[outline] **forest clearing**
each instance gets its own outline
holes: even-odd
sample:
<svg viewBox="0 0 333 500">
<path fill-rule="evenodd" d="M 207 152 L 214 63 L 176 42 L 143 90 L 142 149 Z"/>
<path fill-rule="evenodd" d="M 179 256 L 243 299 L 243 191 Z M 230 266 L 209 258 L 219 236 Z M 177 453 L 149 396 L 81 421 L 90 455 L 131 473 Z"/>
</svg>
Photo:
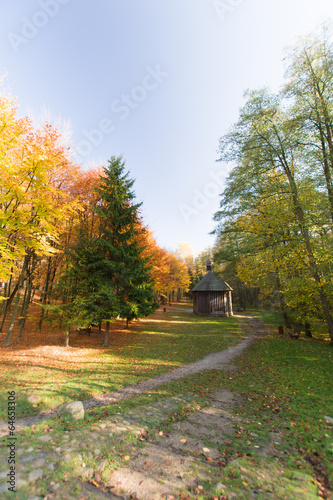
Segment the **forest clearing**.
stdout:
<svg viewBox="0 0 333 500">
<path fill-rule="evenodd" d="M 333 1 L 318 1 L 315 9 L 304 1 L 218 0 L 195 2 L 188 0 L 143 0 L 84 2 L 64 0 L 7 1 L 1 21 L 4 34 L 0 78 L 0 496 L 5 500 L 91 500 L 103 498 L 129 500 L 311 500 L 332 498 L 333 484 L 333 97 Z M 332 13 L 315 28 L 313 22 L 320 13 Z M 300 37 L 301 20 L 313 29 Z M 277 39 L 281 36 L 286 43 L 283 55 Z"/>
<path fill-rule="evenodd" d="M 333 412 L 330 385 L 332 350 L 321 341 L 304 337 L 297 340 L 278 333 L 276 317 L 253 312 L 252 316 L 260 318 L 252 328 L 246 315 L 223 318 L 196 317 L 188 311 L 190 304 L 182 303 L 156 311 L 153 317 L 134 323 L 130 330 L 114 329 L 111 334 L 109 348 L 101 347 L 101 336 L 97 332 L 90 336 L 75 334 L 70 348 L 57 346 L 58 336 L 46 332 L 29 347 L 23 344 L 4 349 L 8 361 L 1 360 L 4 370 L 1 382 L 3 389 L 15 390 L 17 403 L 17 418 L 38 413 L 44 409 L 74 399 L 85 399 L 147 380 L 204 357 L 208 353 L 227 349 L 255 330 L 259 339 L 225 369 L 206 371 L 175 380 L 117 403 L 85 411 L 84 420 L 76 421 L 61 414 L 17 433 L 18 465 L 19 488 L 15 497 L 21 500 L 28 498 L 27 490 L 44 498 L 102 498 L 103 494 L 113 498 L 136 498 L 135 489 L 140 499 L 167 498 L 187 499 L 248 498 L 254 491 L 257 498 L 329 498 L 332 472 L 332 421 L 327 418 Z M 31 405 L 26 398 L 32 394 L 40 396 L 39 402 Z M 167 464 L 179 457 L 174 469 L 161 464 L 161 456 Z M 5 452 L 6 440 L 1 438 L 1 453 Z M 219 428 L 211 413 L 219 414 Z M 24 456 L 34 457 L 34 462 L 25 461 Z"/>
</svg>

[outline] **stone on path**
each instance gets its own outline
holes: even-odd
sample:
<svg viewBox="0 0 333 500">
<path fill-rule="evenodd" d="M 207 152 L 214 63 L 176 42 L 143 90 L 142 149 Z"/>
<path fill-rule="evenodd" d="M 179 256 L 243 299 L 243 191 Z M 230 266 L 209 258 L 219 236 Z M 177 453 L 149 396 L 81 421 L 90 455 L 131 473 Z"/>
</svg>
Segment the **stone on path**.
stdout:
<svg viewBox="0 0 333 500">
<path fill-rule="evenodd" d="M 45 442 L 51 441 L 53 439 L 52 436 L 51 436 L 47 434 L 45 435 L 44 435 L 38 438 L 40 441 Z"/>
<path fill-rule="evenodd" d="M 100 461 L 98 465 L 98 471 L 102 473 L 103 472 L 105 467 L 107 463 L 107 461 L 108 460 L 104 459 Z"/>
<path fill-rule="evenodd" d="M 29 482 L 32 482 L 37 480 L 41 478 L 42 478 L 43 474 L 43 470 L 41 469 L 36 469 L 29 472 L 28 477 Z"/>
<path fill-rule="evenodd" d="M 70 402 L 63 405 L 58 409 L 58 413 L 66 415 L 66 414 L 72 416 L 75 420 L 79 420 L 84 418 L 84 410 L 83 403 L 80 401 L 72 401 L 74 402 Z"/>
<path fill-rule="evenodd" d="M 91 479 L 93 476 L 94 472 L 93 468 L 81 468 L 79 473 L 82 479 L 85 480 Z"/>
<path fill-rule="evenodd" d="M 41 401 L 41 397 L 38 395 L 34 394 L 30 394 L 27 398 L 28 402 L 32 404 L 39 404 Z"/>
<path fill-rule="evenodd" d="M 220 482 L 215 485 L 215 489 L 220 492 L 227 489 L 227 486 Z"/>
<path fill-rule="evenodd" d="M 39 459 L 38 459 L 34 462 L 34 466 L 38 468 L 44 467 L 45 463 L 45 459 L 41 458 Z"/>
</svg>

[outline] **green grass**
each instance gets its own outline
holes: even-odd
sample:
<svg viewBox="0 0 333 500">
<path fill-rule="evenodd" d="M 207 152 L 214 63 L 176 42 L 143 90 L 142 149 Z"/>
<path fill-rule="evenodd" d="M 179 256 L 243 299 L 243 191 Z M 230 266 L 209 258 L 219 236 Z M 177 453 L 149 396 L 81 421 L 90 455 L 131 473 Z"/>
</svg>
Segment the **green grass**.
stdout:
<svg viewBox="0 0 333 500">
<path fill-rule="evenodd" d="M 279 311 L 256 310 L 251 310 L 250 312 L 249 310 L 250 315 L 262 321 L 267 325 L 274 326 L 274 327 L 283 326 L 284 324 L 284 320 L 281 312 Z"/>
<path fill-rule="evenodd" d="M 190 391 L 203 397 L 222 387 L 241 394 L 244 402 L 235 411 L 244 421 L 238 425 L 236 436 L 232 437 L 228 446 L 220 448 L 229 461 L 236 459 L 239 464 L 235 467 L 227 466 L 219 480 L 227 486 L 227 493 L 237 490 L 237 499 L 249 499 L 249 491 L 256 491 L 256 498 L 265 500 L 268 493 L 272 498 L 307 499 L 317 498 L 321 487 L 328 488 L 327 478 L 333 478 L 333 441 L 332 424 L 326 423 L 325 416 L 333 417 L 332 382 L 332 366 L 333 347 L 327 343 L 310 340 L 301 340 L 295 341 L 280 337 L 276 334 L 268 336 L 250 347 L 236 362 L 240 370 L 234 373 L 214 371 L 198 374 L 169 384 L 168 389 L 171 393 Z M 216 477 L 211 484 L 218 482 Z"/>
<path fill-rule="evenodd" d="M 78 360 L 76 354 L 78 348 L 61 349 L 68 354 L 65 360 L 57 360 L 55 356 L 47 356 L 44 349 L 42 355 L 38 355 L 38 350 L 26 350 L 27 357 L 17 357 L 16 351 L 8 351 L 7 361 L 3 364 L 0 385 L 0 419 L 6 419 L 7 391 L 16 391 L 17 418 L 38 413 L 42 410 L 56 406 L 72 400 L 84 400 L 103 393 L 111 392 L 159 375 L 184 364 L 193 362 L 212 352 L 222 350 L 240 341 L 243 332 L 234 318 L 215 318 L 197 317 L 185 311 L 191 304 L 183 304 L 165 313 L 156 313 L 152 322 L 142 324 L 142 328 L 120 333 L 114 332 L 110 335 L 110 345 L 107 349 L 101 348 L 84 349 L 84 354 Z M 36 408 L 27 401 L 27 395 L 32 392 L 38 394 L 42 400 Z"/>
<path fill-rule="evenodd" d="M 325 416 L 333 417 L 332 386 L 332 365 L 333 347 L 327 343 L 312 339 L 300 339 L 295 341 L 278 334 L 274 328 L 270 334 L 254 344 L 232 363 L 238 365 L 239 370 L 234 372 L 212 370 L 174 381 L 148 393 L 86 413 L 85 422 L 75 423 L 62 418 L 51 422 L 56 436 L 79 429 L 89 429 L 93 423 L 118 414 L 125 414 L 138 408 L 145 408 L 155 401 L 179 394 L 192 394 L 191 403 L 185 402 L 163 422 L 155 423 L 157 430 L 165 427 L 167 431 L 174 421 L 185 419 L 188 411 L 197 404 L 203 406 L 209 402 L 209 394 L 222 388 L 241 394 L 243 401 L 234 411 L 235 416 L 241 417 L 242 421 L 237 423 L 237 431 L 219 451 L 226 459 L 226 466 L 213 471 L 211 481 L 203 483 L 205 493 L 196 496 L 196 500 L 207 499 L 218 492 L 213 489 L 218 482 L 225 484 L 224 494 L 231 495 L 235 491 L 239 500 L 247 500 L 254 495 L 259 500 L 270 498 L 285 499 L 318 499 L 320 492 L 328 494 L 328 478 L 333 478 L 333 440 L 332 425 L 325 421 Z M 84 395 L 91 393 L 96 389 L 96 380 L 104 390 L 111 386 L 110 390 L 151 377 L 177 366 L 199 359 L 209 352 L 221 350 L 239 341 L 242 336 L 241 328 L 237 327 L 236 318 L 203 318 L 190 316 L 179 307 L 177 311 L 171 311 L 160 316 L 163 321 L 152 324 L 131 336 L 131 343 L 114 346 L 105 351 L 101 350 L 94 362 L 88 359 L 84 361 L 88 365 L 76 367 L 77 371 L 86 370 L 82 380 L 76 377 L 75 382 Z M 23 433 L 21 439 L 38 443 L 36 439 L 42 432 L 43 423 L 34 430 L 29 429 Z M 281 324 L 274 314 L 250 312 L 273 326 Z M 65 383 L 56 388 L 61 395 L 62 388 L 67 388 L 66 398 L 71 394 L 72 377 L 64 372 Z M 132 445 L 130 439 L 128 444 L 124 441 L 112 456 L 117 458 L 119 450 L 123 453 Z M 106 373 L 110 374 L 110 386 L 105 385 Z M 40 384 L 42 391 L 47 392 L 50 386 Z M 25 382 L 32 376 L 31 372 L 26 374 Z M 153 433 L 154 422 L 148 425 Z M 115 383 L 115 373 L 118 377 Z"/>
<path fill-rule="evenodd" d="M 233 361 L 239 368 L 237 372 L 210 371 L 187 377 L 162 386 L 148 395 L 143 395 L 124 402 L 117 411 L 126 413 L 129 408 L 146 404 L 150 401 L 168 396 L 191 393 L 197 396 L 199 405 L 205 405 L 209 394 L 222 388 L 241 394 L 244 402 L 233 412 L 243 420 L 237 426 L 236 436 L 231 436 L 227 446 L 220 446 L 220 452 L 227 458 L 227 464 L 222 473 L 212 477 L 212 483 L 204 485 L 209 494 L 215 494 L 214 485 L 221 481 L 226 487 L 225 495 L 237 491 L 237 499 L 247 500 L 254 491 L 259 500 L 270 498 L 287 499 L 315 499 L 329 494 L 329 479 L 333 477 L 333 426 L 325 420 L 325 416 L 333 417 L 332 380 L 333 366 L 333 347 L 326 342 L 310 339 L 292 340 L 274 333 L 255 343 L 240 357 Z M 159 428 L 167 430 L 174 421 L 183 419 L 189 407 L 185 405 L 172 414 Z M 92 418 L 100 419 L 111 407 L 93 411 Z M 270 326 L 276 324 L 270 315 L 258 314 L 257 317 L 265 318 Z M 210 498 L 209 495 L 196 498 Z M 231 463 L 237 459 L 236 465 Z"/>
</svg>

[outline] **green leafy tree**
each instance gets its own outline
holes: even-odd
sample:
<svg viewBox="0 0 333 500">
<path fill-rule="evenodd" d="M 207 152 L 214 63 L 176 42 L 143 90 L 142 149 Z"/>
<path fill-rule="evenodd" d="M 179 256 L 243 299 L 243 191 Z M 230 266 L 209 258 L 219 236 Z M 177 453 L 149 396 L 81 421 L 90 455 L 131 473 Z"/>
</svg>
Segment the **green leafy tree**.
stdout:
<svg viewBox="0 0 333 500">
<path fill-rule="evenodd" d="M 217 231 L 220 240 L 233 233 L 239 246 L 234 251 L 238 255 L 237 274 L 243 280 L 264 286 L 271 296 L 277 295 L 281 300 L 281 308 L 288 307 L 295 318 L 303 317 L 308 323 L 308 315 L 319 310 L 333 342 L 332 297 L 332 231 L 330 193 L 330 173 L 331 115 L 332 109 L 330 93 L 325 94 L 325 86 L 330 86 L 329 61 L 333 52 L 325 44 L 325 51 L 321 49 L 318 45 L 307 46 L 304 51 L 293 56 L 298 65 L 298 76 L 295 67 L 286 88 L 278 95 L 270 94 L 266 89 L 246 93 L 247 102 L 240 113 L 239 120 L 231 130 L 220 142 L 221 160 L 236 162 L 222 197 L 221 209 L 214 217 L 219 224 Z M 297 288 L 302 299 L 295 302 L 294 295 Z"/>
</svg>

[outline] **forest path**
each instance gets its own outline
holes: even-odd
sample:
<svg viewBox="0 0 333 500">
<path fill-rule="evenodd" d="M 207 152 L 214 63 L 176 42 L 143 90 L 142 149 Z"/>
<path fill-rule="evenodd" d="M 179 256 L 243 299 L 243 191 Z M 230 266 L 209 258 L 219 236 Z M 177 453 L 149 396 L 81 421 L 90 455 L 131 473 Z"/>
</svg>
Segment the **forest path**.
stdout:
<svg viewBox="0 0 333 500">
<path fill-rule="evenodd" d="M 133 385 L 83 401 L 84 410 L 89 410 L 95 408 L 112 404 L 153 389 L 165 383 L 178 379 L 206 370 L 220 369 L 221 370 L 233 370 L 234 366 L 229 364 L 233 359 L 238 356 L 265 332 L 265 328 L 261 321 L 247 315 L 238 313 L 238 319 L 246 332 L 242 341 L 235 345 L 229 348 L 218 352 L 210 353 L 200 360 L 180 367 L 157 377 L 149 379 L 138 384 Z M 46 420 L 57 416 L 58 412 L 57 408 L 42 411 L 39 415 L 16 419 L 15 428 L 16 432 Z M 0 423 L 0 438 L 8 434 L 8 424 L 5 420 Z M 189 308 L 188 312 L 193 312 Z"/>
</svg>

